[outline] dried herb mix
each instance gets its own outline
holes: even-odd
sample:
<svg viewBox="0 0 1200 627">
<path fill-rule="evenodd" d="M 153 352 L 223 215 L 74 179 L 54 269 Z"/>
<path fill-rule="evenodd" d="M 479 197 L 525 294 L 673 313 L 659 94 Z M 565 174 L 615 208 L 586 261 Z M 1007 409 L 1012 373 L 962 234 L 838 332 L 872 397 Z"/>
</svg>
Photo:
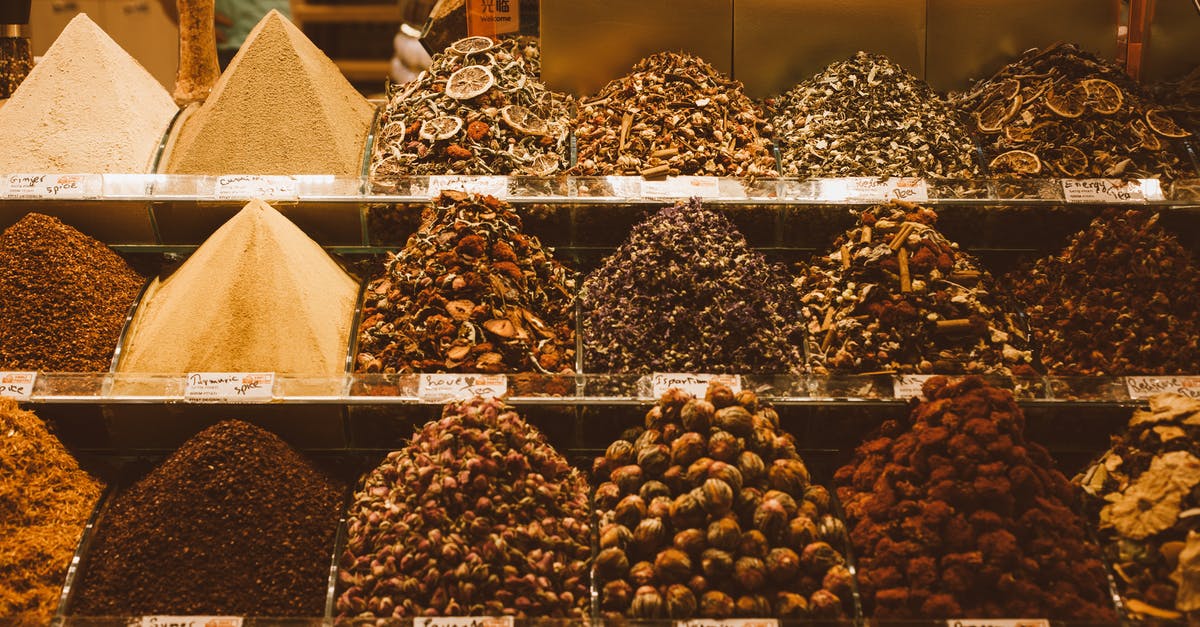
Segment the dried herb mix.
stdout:
<svg viewBox="0 0 1200 627">
<path fill-rule="evenodd" d="M 799 329 L 789 321 L 787 278 L 782 268 L 769 264 L 761 254 L 750 249 L 745 239 L 724 216 L 702 207 L 698 199 L 662 209 L 634 227 L 628 239 L 585 279 L 580 295 L 586 371 L 601 373 L 705 372 L 783 373 L 798 369 L 803 359 L 793 336 Z"/>
<path fill-rule="evenodd" d="M 867 613 L 879 619 L 1028 616 L 1087 621 L 1115 621 L 1105 569 L 1097 546 L 1088 539 L 1083 518 L 1073 510 L 1079 495 L 1058 470 L 1044 448 L 1023 438 L 1024 416 L 1010 392 L 989 386 L 976 376 L 951 385 L 941 376 L 926 382 L 923 392 L 930 400 L 915 407 L 908 421 L 887 420 L 873 437 L 857 448 L 852 462 L 835 473 L 834 483 L 845 511 L 858 566 L 859 584 Z"/>
<path fill-rule="evenodd" d="M 428 422 L 404 449 L 390 453 L 381 465 L 367 475 L 349 511 L 347 547 L 340 557 L 337 609 L 338 617 L 385 617 L 509 615 L 520 617 L 584 618 L 589 606 L 589 557 L 588 488 L 585 478 L 548 444 L 542 434 L 500 401 L 477 399 L 447 404 L 440 420 Z"/>
<path fill-rule="evenodd" d="M 161 615 L 320 616 L 324 611 L 330 561 L 344 488 L 273 434 L 240 420 L 223 421 L 195 435 L 152 472 L 115 498 L 97 525 L 95 538 L 85 562 L 72 610 L 73 614 L 114 616 Z"/>
<path fill-rule="evenodd" d="M 1188 130 L 1194 134 L 1200 130 L 1200 64 L 1190 72 L 1179 80 L 1166 82 L 1153 86 L 1152 90 L 1156 100 L 1162 103 L 1170 116 Z"/>
<path fill-rule="evenodd" d="M 981 175 L 974 138 L 953 107 L 924 83 L 882 55 L 859 52 L 849 59 L 831 64 L 821 72 L 795 86 L 774 102 L 772 121 L 780 147 L 785 177 L 916 176 L 956 178 L 976 178 Z"/>
<path fill-rule="evenodd" d="M 84 527 L 100 496 L 102 485 L 79 467 L 76 461 L 33 413 L 20 410 L 13 400 L 0 398 L 0 506 L 0 577 L 0 615 L 19 624 L 48 624 L 54 615 L 67 569 Z"/>
<path fill-rule="evenodd" d="M 0 37 L 0 100 L 9 98 L 32 69 L 32 58 L 29 37 Z"/>
<path fill-rule="evenodd" d="M 0 349 L 0 370 L 42 370 L 50 372 L 107 372 L 125 320 L 145 280 L 121 258 L 102 244 L 53 217 L 31 212 L 0 234 Z"/>
<path fill-rule="evenodd" d="M 759 177 L 776 175 L 775 161 L 768 148 L 772 130 L 758 106 L 742 92 L 742 84 L 725 76 L 696 56 L 682 53 L 664 52 L 641 59 L 628 75 L 610 82 L 595 96 L 580 104 L 572 124 L 578 146 L 578 161 L 571 173 L 578 175 L 641 175 L 649 177 L 672 175 L 705 175 Z"/>
</svg>

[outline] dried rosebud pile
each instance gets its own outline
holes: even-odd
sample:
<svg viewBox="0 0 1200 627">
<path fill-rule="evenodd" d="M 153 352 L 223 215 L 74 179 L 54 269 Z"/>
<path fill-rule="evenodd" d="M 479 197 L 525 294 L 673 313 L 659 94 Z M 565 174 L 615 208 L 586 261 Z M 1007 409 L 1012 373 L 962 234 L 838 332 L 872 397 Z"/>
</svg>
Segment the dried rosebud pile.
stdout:
<svg viewBox="0 0 1200 627">
<path fill-rule="evenodd" d="M 589 514 L 586 478 L 549 445 L 542 434 L 500 401 L 476 399 L 446 405 L 441 419 L 427 423 L 404 449 L 389 454 L 384 462 L 366 476 L 348 515 L 348 544 L 340 559 L 337 607 L 338 617 L 392 617 L 494 615 L 533 617 L 583 618 L 588 606 Z"/>
<path fill-rule="evenodd" d="M 595 459 L 594 472 L 599 484 L 593 500 L 601 516 L 600 549 L 593 568 L 605 618 L 670 619 L 747 617 L 808 618 L 841 618 L 853 615 L 852 578 L 841 552 L 845 538 L 845 526 L 831 512 L 829 491 L 811 483 L 808 470 L 796 452 L 793 438 L 779 429 L 779 416 L 748 390 L 735 395 L 725 386 L 713 383 L 703 401 L 670 389 L 645 416 L 645 428 L 636 428 L 609 446 L 604 456 Z"/>
<path fill-rule="evenodd" d="M 384 273 L 367 284 L 360 328 L 356 371 L 369 373 L 458 372 L 520 372 L 569 373 L 574 371 L 575 347 L 574 276 L 536 238 L 522 233 L 522 222 L 509 205 L 492 197 L 443 192 L 424 213 L 422 225 L 400 252 L 389 257 Z"/>
<path fill-rule="evenodd" d="M 1111 621 L 1115 619 L 1099 549 L 1088 538 L 1083 518 L 1071 509 L 1079 494 L 1056 468 L 1046 449 L 1023 438 L 1024 416 L 1010 392 L 984 384 L 977 376 L 950 385 L 944 377 L 933 377 L 924 385 L 924 395 L 931 400 L 914 408 L 909 426 L 893 419 L 885 422 L 876 436 L 858 447 L 851 463 L 834 474 L 837 494 L 844 506 L 858 566 L 860 588 L 868 614 L 880 619 L 1028 616 L 1078 620 Z"/>
<path fill-rule="evenodd" d="M 857 225 L 836 239 L 831 253 L 814 257 L 794 282 L 801 299 L 800 313 L 808 329 L 810 365 L 816 373 L 844 372 L 965 373 L 1030 375 L 1032 358 L 1025 333 L 1017 325 L 1014 313 L 1005 307 L 995 292 L 993 279 L 976 261 L 934 228 L 938 216 L 933 210 L 906 202 L 896 201 L 862 210 Z"/>
<path fill-rule="evenodd" d="M 1042 361 L 1052 373 L 1067 375 L 1108 376 L 1199 373 L 1200 369 L 1200 273 L 1193 258 L 1178 240 L 1157 225 L 1157 214 L 1142 210 L 1109 209 L 1073 238 L 1063 251 L 1014 272 L 1006 278 L 1014 294 L 1026 303 L 1033 335 L 1042 346 Z"/>
<path fill-rule="evenodd" d="M 567 166 L 566 149 L 568 105 L 566 96 L 549 91 L 539 82 L 540 54 L 536 44 L 513 38 L 497 42 L 489 38 L 476 36 L 456 41 L 442 53 L 434 56 L 431 67 L 410 82 L 392 89 L 372 158 L 371 177 L 377 186 L 387 187 L 388 179 L 413 175 L 442 174 L 549 175 Z"/>
<path fill-rule="evenodd" d="M 751 248 L 729 220 L 694 200 L 664 208 L 635 227 L 627 240 L 584 280 L 581 296 L 586 367 L 590 372 L 627 373 L 674 372 L 742 372 L 781 373 L 795 369 L 803 360 L 789 337 L 796 328 L 786 320 L 787 279 L 782 269 L 773 266 Z"/>
<path fill-rule="evenodd" d="M 1066 43 L 1042 49 L 1033 49 L 955 99 L 962 112 L 973 115 L 992 174 L 1001 177 L 1120 177 L 1173 179 L 1194 175 L 1178 139 L 1189 135 L 1163 108 L 1152 102 L 1122 69 Z"/>
<path fill-rule="evenodd" d="M 895 176 L 919 176 L 957 178 L 977 178 L 981 173 L 974 139 L 952 106 L 938 96 L 931 87 L 882 55 L 859 52 L 848 60 L 832 63 L 816 75 L 798 84 L 775 101 L 772 121 L 782 153 L 783 175 L 801 177 Z"/>
<path fill-rule="evenodd" d="M 1091 497 L 1098 512 L 1099 529 L 1106 557 L 1113 565 L 1126 608 L 1139 618 L 1184 619 L 1186 614 L 1200 611 L 1200 509 L 1200 401 L 1177 395 L 1161 395 L 1151 398 L 1149 409 L 1135 412 L 1125 433 L 1113 438 L 1113 446 L 1077 480 Z"/>
<path fill-rule="evenodd" d="M 578 161 L 571 173 L 578 175 L 641 175 L 646 176 L 699 175 L 762 177 L 776 175 L 775 161 L 769 150 L 771 127 L 756 104 L 742 92 L 742 84 L 727 77 L 700 58 L 686 53 L 661 52 L 638 61 L 630 74 L 608 83 L 597 95 L 580 104 L 572 125 L 578 144 Z"/>
</svg>

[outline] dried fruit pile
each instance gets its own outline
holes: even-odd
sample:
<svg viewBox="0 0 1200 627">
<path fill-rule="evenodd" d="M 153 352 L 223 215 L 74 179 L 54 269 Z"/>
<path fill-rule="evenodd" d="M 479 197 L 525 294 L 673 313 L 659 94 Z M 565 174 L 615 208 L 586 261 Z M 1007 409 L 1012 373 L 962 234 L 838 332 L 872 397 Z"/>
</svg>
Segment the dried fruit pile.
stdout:
<svg viewBox="0 0 1200 627">
<path fill-rule="evenodd" d="M 933 377 L 923 388 L 928 401 L 914 408 L 908 425 L 896 420 L 885 421 L 876 437 L 859 446 L 851 463 L 836 472 L 834 482 L 845 510 L 858 565 L 859 585 L 868 614 L 880 619 L 1028 616 L 1076 620 L 1111 621 L 1115 619 L 1099 549 L 1088 538 L 1083 518 L 1071 509 L 1079 494 L 1058 470 L 1044 448 L 1023 438 L 1024 416 L 1010 392 L 986 385 L 976 376 L 951 385 L 942 377 Z"/>
<path fill-rule="evenodd" d="M 635 227 L 627 240 L 584 280 L 581 296 L 586 369 L 590 372 L 625 373 L 675 372 L 739 372 L 782 373 L 797 369 L 803 358 L 790 337 L 796 327 L 786 320 L 788 295 L 786 274 L 749 248 L 744 238 L 723 215 L 703 208 L 698 199 L 664 208 Z"/>
<path fill-rule="evenodd" d="M 578 162 L 571 172 L 577 175 L 641 175 L 649 177 L 672 175 L 699 175 L 765 177 L 776 175 L 775 162 L 769 147 L 771 128 L 758 106 L 743 93 L 741 83 L 727 77 L 700 58 L 686 53 L 661 52 L 640 60 L 629 74 L 608 83 L 597 95 L 580 104 L 572 125 L 578 143 Z"/>
<path fill-rule="evenodd" d="M 386 188 L 391 178 L 414 175 L 441 174 L 549 175 L 567 166 L 566 150 L 568 103 L 566 96 L 549 91 L 540 82 L 540 52 L 535 44 L 519 39 L 494 40 L 477 36 L 460 39 L 434 58 L 431 67 L 412 81 L 392 88 L 372 158 L 371 175 L 376 186 Z"/>
<path fill-rule="evenodd" d="M 974 139 L 952 106 L 938 96 L 928 85 L 882 55 L 859 52 L 850 59 L 834 63 L 780 96 L 774 106 L 772 121 L 780 147 L 784 176 L 806 177 L 891 176 L 918 176 L 977 179 L 981 173 Z"/>
<path fill-rule="evenodd" d="M 440 420 L 428 422 L 404 449 L 390 453 L 383 463 L 367 475 L 350 510 L 347 548 L 340 558 L 337 607 L 338 617 L 495 616 L 582 618 L 588 609 L 589 512 L 587 480 L 547 443 L 542 434 L 497 400 L 476 399 L 447 405 Z"/>
<path fill-rule="evenodd" d="M 727 386 L 713 384 L 702 401 L 672 388 L 645 416 L 645 428 L 636 428 L 611 444 L 593 466 L 599 484 L 593 500 L 601 515 L 600 549 L 594 568 L 600 593 L 600 608 L 605 618 L 665 619 L 759 617 L 830 619 L 854 616 L 851 575 L 840 550 L 844 545 L 845 527 L 831 512 L 829 491 L 811 483 L 807 468 L 797 454 L 792 437 L 780 430 L 778 415 L 747 390 L 735 396 Z"/>
<path fill-rule="evenodd" d="M 1051 373 L 1067 375 L 1107 376 L 1200 373 L 1200 272 L 1190 254 L 1175 237 L 1157 225 L 1157 214 L 1142 210 L 1108 209 L 1074 237 L 1061 253 L 1042 259 L 1005 277 L 1013 293 L 1026 303 L 1032 332 L 1042 347 L 1041 360 Z"/>
<path fill-rule="evenodd" d="M 1099 530 L 1106 558 L 1113 564 L 1117 582 L 1128 610 L 1141 619 L 1184 619 L 1187 614 L 1200 610 L 1200 401 L 1176 395 L 1161 395 L 1151 398 L 1149 409 L 1135 412 L 1124 434 L 1114 437 L 1113 446 L 1077 480 L 1093 499 L 1091 505 L 1098 509 Z"/>
<path fill-rule="evenodd" d="M 492 197 L 443 192 L 425 212 L 422 225 L 400 252 L 389 257 L 383 274 L 372 279 L 367 287 L 360 326 L 356 371 L 370 373 L 457 372 L 524 372 L 567 373 L 574 372 L 575 346 L 574 276 L 536 238 L 522 233 L 522 222 L 509 205 Z"/>
<path fill-rule="evenodd" d="M 862 210 L 856 226 L 837 238 L 830 253 L 814 257 L 794 282 L 801 299 L 800 315 L 808 328 L 810 367 L 817 373 L 843 372 L 960 373 L 1030 375 L 1032 359 L 1026 335 L 1017 324 L 1016 316 L 997 296 L 992 276 L 935 228 L 937 216 L 933 210 L 900 200 Z"/>
<path fill-rule="evenodd" d="M 958 97 L 955 102 L 963 112 L 974 116 L 977 129 L 983 135 L 984 149 L 992 175 L 1000 177 L 1118 177 L 1175 179 L 1194 174 L 1177 139 L 1189 136 L 1164 110 L 1150 100 L 1122 70 L 1066 43 L 1030 51 Z"/>
</svg>

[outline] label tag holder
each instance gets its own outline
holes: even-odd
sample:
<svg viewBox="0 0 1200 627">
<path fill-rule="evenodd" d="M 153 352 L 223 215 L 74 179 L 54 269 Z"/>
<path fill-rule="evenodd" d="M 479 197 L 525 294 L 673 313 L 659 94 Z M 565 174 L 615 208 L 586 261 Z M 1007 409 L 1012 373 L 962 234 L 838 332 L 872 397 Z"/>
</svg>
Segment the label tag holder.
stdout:
<svg viewBox="0 0 1200 627">
<path fill-rule="evenodd" d="M 197 372 L 187 374 L 184 392 L 184 401 L 192 403 L 266 403 L 274 399 L 275 372 L 240 373 L 218 372 Z"/>
<path fill-rule="evenodd" d="M 508 198 L 508 176 L 433 175 L 428 177 L 427 191 L 430 198 L 434 198 L 441 192 L 447 190 L 484 195 L 489 195 L 502 200 Z"/>
<path fill-rule="evenodd" d="M 1127 391 L 1131 399 L 1143 400 L 1162 393 L 1175 393 L 1193 399 L 1200 400 L 1200 376 L 1131 376 L 1125 378 Z"/>
<path fill-rule="evenodd" d="M 64 174 L 18 173 L 8 175 L 0 180 L 0 195 L 14 199 L 50 199 L 71 200 L 96 199 L 103 196 L 103 176 L 98 174 Z"/>
<path fill-rule="evenodd" d="M 454 400 L 466 400 L 476 396 L 487 398 L 503 398 L 507 393 L 507 376 L 500 374 L 449 374 L 423 373 L 418 375 L 418 384 L 417 395 L 420 401 L 438 403 Z"/>
<path fill-rule="evenodd" d="M 214 196 L 219 200 L 242 200 L 259 199 L 271 201 L 297 201 L 299 197 L 296 179 L 292 176 L 276 175 L 223 175 L 217 177 L 214 192 Z"/>
<path fill-rule="evenodd" d="M 10 398 L 20 402 L 30 401 L 37 377 L 37 371 L 6 371 L 0 373 L 0 397 Z"/>
<path fill-rule="evenodd" d="M 702 399 L 705 395 L 711 382 L 725 383 L 736 394 L 740 392 L 742 388 L 741 376 L 728 374 L 694 373 L 654 373 L 649 376 L 649 384 L 651 398 L 658 399 L 670 389 L 675 388 Z"/>
</svg>

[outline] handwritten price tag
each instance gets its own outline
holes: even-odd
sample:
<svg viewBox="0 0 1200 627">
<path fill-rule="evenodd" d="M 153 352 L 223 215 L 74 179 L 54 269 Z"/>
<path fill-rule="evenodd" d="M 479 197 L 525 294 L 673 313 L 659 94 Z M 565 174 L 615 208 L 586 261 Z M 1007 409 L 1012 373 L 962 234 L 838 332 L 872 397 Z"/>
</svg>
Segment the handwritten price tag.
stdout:
<svg viewBox="0 0 1200 627">
<path fill-rule="evenodd" d="M 214 192 L 215 198 L 223 200 L 245 200 L 254 199 L 292 201 L 298 200 L 298 192 L 295 178 L 290 176 L 240 175 L 224 175 L 217 178 Z"/>
<path fill-rule="evenodd" d="M 0 372 L 0 397 L 5 397 L 14 399 L 18 401 L 28 401 L 31 397 L 36 379 L 37 373 L 29 371 L 21 371 L 19 372 Z"/>
<path fill-rule="evenodd" d="M 779 623 L 778 619 L 770 618 L 758 618 L 754 619 L 696 619 L 676 622 L 677 627 L 779 627 Z"/>
<path fill-rule="evenodd" d="M 679 176 L 675 177 L 669 177 L 663 180 L 641 180 L 641 195 L 648 198 L 690 198 L 694 197 L 707 198 L 721 197 L 718 177 L 704 176 Z"/>
<path fill-rule="evenodd" d="M 926 381 L 936 375 L 925 375 L 909 374 L 907 375 L 898 375 L 893 378 L 893 397 L 901 399 L 918 398 L 922 396 L 922 387 Z"/>
<path fill-rule="evenodd" d="M 213 617 L 191 616 L 146 616 L 141 618 L 134 624 L 140 627 L 243 627 L 243 617 Z"/>
<path fill-rule="evenodd" d="M 429 177 L 428 190 L 430 197 L 434 197 L 444 190 L 453 190 L 484 195 L 490 195 L 499 199 L 505 199 L 508 195 L 508 178 L 501 176 L 453 176 L 440 175 Z"/>
<path fill-rule="evenodd" d="M 698 398 L 704 397 L 711 382 L 725 383 L 736 394 L 741 391 L 741 380 L 740 375 L 680 373 L 653 373 L 651 377 L 651 393 L 654 398 L 659 398 L 668 390 L 672 388 L 679 389 Z"/>
<path fill-rule="evenodd" d="M 20 199 L 90 199 L 99 198 L 103 191 L 103 176 L 96 174 L 10 174 L 4 180 L 4 195 L 9 198 Z"/>
<path fill-rule="evenodd" d="M 205 372 L 201 373 L 188 373 L 183 397 L 186 402 L 215 402 L 262 403 L 272 401 L 275 378 L 274 372 L 260 373 L 222 373 Z"/>
<path fill-rule="evenodd" d="M 1147 200 L 1141 181 L 1122 181 L 1118 179 L 1063 179 L 1061 183 L 1065 200 L 1070 203 L 1141 203 Z"/>
<path fill-rule="evenodd" d="M 507 377 L 503 375 L 477 374 L 421 374 L 418 383 L 418 399 L 429 402 L 442 402 L 450 400 L 463 400 L 478 396 L 483 398 L 502 397 L 507 393 Z"/>
<path fill-rule="evenodd" d="M 947 627 L 1050 627 L 1050 622 L 1046 619 L 948 619 L 946 622 Z"/>
<path fill-rule="evenodd" d="M 413 627 L 513 627 L 514 623 L 513 617 L 509 616 L 499 617 L 421 617 L 413 619 Z"/>
<path fill-rule="evenodd" d="M 1200 376 L 1139 376 L 1135 377 L 1126 377 L 1126 383 L 1129 396 L 1134 399 L 1147 399 L 1157 394 L 1170 393 L 1179 394 L 1194 399 L 1200 399 Z"/>
<path fill-rule="evenodd" d="M 851 178 L 821 181 L 821 198 L 828 200 L 870 201 L 904 200 L 914 202 L 925 202 L 929 200 L 928 185 L 924 178 L 912 177 L 894 177 L 882 179 L 874 177 L 855 177 Z"/>
</svg>

